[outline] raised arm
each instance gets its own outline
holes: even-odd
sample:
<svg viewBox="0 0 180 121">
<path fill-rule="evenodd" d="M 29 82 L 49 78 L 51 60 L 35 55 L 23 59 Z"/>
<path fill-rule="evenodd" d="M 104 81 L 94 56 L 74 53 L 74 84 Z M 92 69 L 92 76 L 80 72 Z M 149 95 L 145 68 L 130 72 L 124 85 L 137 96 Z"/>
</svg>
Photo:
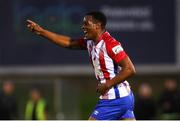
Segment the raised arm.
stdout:
<svg viewBox="0 0 180 121">
<path fill-rule="evenodd" d="M 80 45 L 79 45 L 78 41 L 73 41 L 71 37 L 63 35 L 58 34 L 47 30 L 42 27 L 36 23 L 30 20 L 27 20 L 27 26 L 31 32 L 35 32 L 34 33 L 43 37 L 46 38 L 54 43 L 55 43 L 60 46 L 66 48 L 81 49 Z"/>
</svg>

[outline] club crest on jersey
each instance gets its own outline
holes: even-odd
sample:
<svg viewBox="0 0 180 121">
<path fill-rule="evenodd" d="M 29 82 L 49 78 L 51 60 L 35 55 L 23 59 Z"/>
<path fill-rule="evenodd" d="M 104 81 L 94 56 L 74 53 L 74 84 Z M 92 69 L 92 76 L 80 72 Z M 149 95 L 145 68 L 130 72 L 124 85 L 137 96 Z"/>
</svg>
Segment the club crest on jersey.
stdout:
<svg viewBox="0 0 180 121">
<path fill-rule="evenodd" d="M 115 53 L 113 54 L 117 54 L 122 51 L 123 51 L 123 48 L 119 45 L 118 45 L 114 47 L 113 46 L 112 51 Z"/>
</svg>

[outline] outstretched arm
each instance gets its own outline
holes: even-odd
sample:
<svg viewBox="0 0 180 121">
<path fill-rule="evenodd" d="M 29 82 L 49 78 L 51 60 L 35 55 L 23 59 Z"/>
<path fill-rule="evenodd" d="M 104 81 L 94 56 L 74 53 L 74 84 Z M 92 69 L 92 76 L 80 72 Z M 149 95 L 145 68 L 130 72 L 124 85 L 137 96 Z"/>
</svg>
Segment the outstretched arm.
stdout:
<svg viewBox="0 0 180 121">
<path fill-rule="evenodd" d="M 81 49 L 81 48 L 78 42 L 77 41 L 73 41 L 71 37 L 63 35 L 58 34 L 47 30 L 41 27 L 41 26 L 34 22 L 30 20 L 27 20 L 27 26 L 30 30 L 30 31 L 35 33 L 36 34 L 48 39 L 49 40 L 53 42 L 62 47 L 68 48 Z"/>
</svg>

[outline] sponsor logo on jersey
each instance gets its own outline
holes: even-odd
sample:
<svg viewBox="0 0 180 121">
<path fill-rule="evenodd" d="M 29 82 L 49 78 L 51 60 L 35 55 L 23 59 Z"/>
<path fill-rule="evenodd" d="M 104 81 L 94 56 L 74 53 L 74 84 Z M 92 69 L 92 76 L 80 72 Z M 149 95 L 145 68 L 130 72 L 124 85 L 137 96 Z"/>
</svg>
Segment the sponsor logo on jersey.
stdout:
<svg viewBox="0 0 180 121">
<path fill-rule="evenodd" d="M 122 51 L 123 51 L 123 48 L 119 45 L 118 45 L 114 47 L 113 46 L 112 51 L 115 53 L 113 54 L 117 54 Z"/>
</svg>

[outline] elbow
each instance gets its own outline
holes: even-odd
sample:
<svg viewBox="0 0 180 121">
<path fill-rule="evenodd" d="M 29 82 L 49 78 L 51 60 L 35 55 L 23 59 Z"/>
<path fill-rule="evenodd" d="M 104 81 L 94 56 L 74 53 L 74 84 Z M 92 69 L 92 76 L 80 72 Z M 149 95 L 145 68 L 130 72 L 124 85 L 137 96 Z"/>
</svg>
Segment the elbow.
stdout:
<svg viewBox="0 0 180 121">
<path fill-rule="evenodd" d="M 64 47 L 68 49 L 73 49 L 74 47 L 72 40 L 69 41 L 68 40 Z"/>
<path fill-rule="evenodd" d="M 128 69 L 129 77 L 130 77 L 136 74 L 136 71 L 134 67 L 132 67 Z"/>
<path fill-rule="evenodd" d="M 62 47 L 69 49 L 72 47 L 69 45 L 65 45 Z"/>
<path fill-rule="evenodd" d="M 131 72 L 133 76 L 134 75 L 136 74 L 136 71 L 134 67 Z"/>
<path fill-rule="evenodd" d="M 65 48 L 66 48 L 70 49 L 71 47 L 71 41 L 68 41 L 64 43 L 63 46 Z"/>
<path fill-rule="evenodd" d="M 135 75 L 136 73 L 135 67 L 132 67 L 131 70 L 131 76 Z"/>
</svg>

